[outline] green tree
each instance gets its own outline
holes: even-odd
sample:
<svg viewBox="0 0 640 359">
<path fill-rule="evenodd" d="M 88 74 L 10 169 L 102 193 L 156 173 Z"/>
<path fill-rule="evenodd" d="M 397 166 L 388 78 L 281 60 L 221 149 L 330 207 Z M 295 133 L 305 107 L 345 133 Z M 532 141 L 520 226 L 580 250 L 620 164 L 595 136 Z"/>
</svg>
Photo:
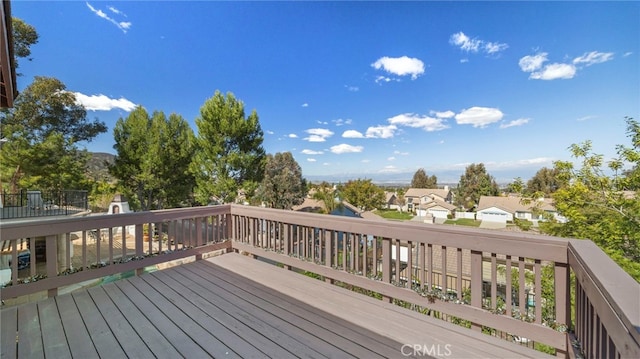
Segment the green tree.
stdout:
<svg viewBox="0 0 640 359">
<path fill-rule="evenodd" d="M 383 189 L 372 183 L 371 179 L 359 179 L 355 180 L 351 180 L 344 184 L 340 190 L 342 197 L 342 199 L 357 207 L 367 211 L 382 207 L 385 202 L 385 194 Z"/>
<path fill-rule="evenodd" d="M 198 135 L 196 139 L 197 149 L 190 168 L 196 177 L 195 199 L 204 205 L 214 199 L 226 203 L 233 202 L 237 196 L 238 190 L 242 189 L 251 196 L 252 192 L 263 179 L 266 155 L 262 146 L 263 134 L 256 110 L 252 111 L 249 116 L 245 117 L 244 105 L 242 101 L 237 100 L 231 92 L 224 95 L 217 90 L 213 97 L 207 100 L 200 110 L 200 115 L 196 120 Z"/>
<path fill-rule="evenodd" d="M 168 119 L 163 112 L 155 111 L 151 117 L 143 107 L 137 106 L 125 119 L 121 118 L 117 121 L 114 130 L 115 149 L 117 153 L 113 163 L 109 168 L 110 173 L 117 179 L 120 187 L 130 200 L 132 207 L 144 210 L 167 208 L 179 206 L 188 202 L 194 183 L 194 179 L 188 168 L 194 153 L 194 134 L 187 122 L 180 116 L 176 114 L 171 114 Z"/>
<path fill-rule="evenodd" d="M 562 184 L 558 176 L 558 170 L 555 168 L 551 169 L 544 167 L 539 170 L 536 173 L 527 183 L 526 192 L 530 194 L 538 193 L 539 194 L 544 194 L 545 197 L 549 197 L 553 193 L 562 186 Z"/>
<path fill-rule="evenodd" d="M 0 153 L 2 183 L 9 183 L 11 191 L 15 192 L 19 188 L 38 188 L 42 190 L 56 190 L 74 188 L 84 188 L 84 174 L 88 156 L 85 150 L 80 149 L 79 145 L 91 141 L 98 135 L 106 131 L 106 125 L 98 120 L 90 121 L 86 118 L 86 109 L 76 102 L 75 95 L 67 90 L 64 84 L 55 78 L 43 77 L 35 77 L 34 81 L 17 98 L 13 109 L 2 113 L 2 135 L 6 140 Z"/>
<path fill-rule="evenodd" d="M 30 54 L 31 56 L 31 46 L 38 42 L 39 36 L 35 28 L 18 18 L 14 17 L 12 19 L 12 33 L 14 49 L 14 68 L 18 69 L 18 58 L 27 58 L 27 60 L 31 61 Z"/>
<path fill-rule="evenodd" d="M 331 213 L 340 206 L 340 201 L 338 197 L 338 190 L 328 182 L 324 181 L 314 187 L 313 199 L 323 202 L 325 209 L 327 213 Z"/>
<path fill-rule="evenodd" d="M 267 155 L 264 177 L 257 190 L 256 197 L 267 204 L 269 208 L 290 209 L 294 206 L 302 203 L 307 193 L 306 181 L 302 176 L 302 171 L 300 166 L 295 160 L 290 152 L 284 152 L 273 155 Z"/>
<path fill-rule="evenodd" d="M 566 223 L 545 223 L 540 228 L 545 232 L 557 236 L 574 238 L 591 239 L 625 270 L 640 282 L 640 190 L 629 191 L 639 181 L 637 168 L 640 163 L 640 128 L 637 121 L 627 117 L 627 134 L 632 140 L 632 147 L 617 145 L 618 157 L 605 164 L 603 155 L 593 153 L 591 141 L 570 145 L 571 155 L 580 162 L 580 168 L 575 168 L 573 163 L 568 161 L 559 161 L 555 163 L 555 168 L 558 172 L 561 180 L 566 184 L 552 195 L 556 209 L 567 219 Z M 633 170 L 623 171 L 625 164 L 630 164 Z"/>
<path fill-rule="evenodd" d="M 428 176 L 423 168 L 419 168 L 414 174 L 411 183 L 411 188 L 422 188 L 433 189 L 437 188 L 437 179 L 436 175 Z"/>
<path fill-rule="evenodd" d="M 516 193 L 521 194 L 523 193 L 525 189 L 525 185 L 521 177 L 516 177 L 513 182 L 509 183 L 507 186 L 506 191 L 509 193 Z"/>
<path fill-rule="evenodd" d="M 497 196 L 499 193 L 499 189 L 494 177 L 487 173 L 486 169 L 483 163 L 473 164 L 466 167 L 465 172 L 461 177 L 456 191 L 455 202 L 464 208 L 469 209 L 477 205 L 481 196 Z"/>
</svg>

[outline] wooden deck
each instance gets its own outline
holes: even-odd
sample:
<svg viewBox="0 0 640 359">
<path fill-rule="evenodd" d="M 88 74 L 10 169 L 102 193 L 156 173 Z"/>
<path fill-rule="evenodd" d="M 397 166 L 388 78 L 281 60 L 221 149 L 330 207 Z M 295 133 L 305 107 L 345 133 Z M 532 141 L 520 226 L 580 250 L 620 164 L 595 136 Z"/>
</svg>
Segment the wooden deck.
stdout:
<svg viewBox="0 0 640 359">
<path fill-rule="evenodd" d="M 504 358 L 545 357 L 543 353 L 447 323 L 262 262 L 237 254 L 227 254 L 195 262 L 20 306 L 1 310 L 1 358 L 71 358 L 148 358 L 207 358 L 211 357 L 282 358 L 302 357 L 363 358 L 443 357 L 462 358 L 479 357 Z M 415 353 L 412 348 L 414 344 L 425 351 Z"/>
</svg>

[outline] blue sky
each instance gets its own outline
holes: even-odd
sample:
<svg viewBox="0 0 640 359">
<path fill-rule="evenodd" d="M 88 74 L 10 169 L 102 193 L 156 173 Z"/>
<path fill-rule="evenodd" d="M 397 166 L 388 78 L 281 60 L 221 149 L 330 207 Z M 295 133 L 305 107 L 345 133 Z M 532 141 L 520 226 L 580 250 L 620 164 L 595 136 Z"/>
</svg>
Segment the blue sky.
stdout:
<svg viewBox="0 0 640 359">
<path fill-rule="evenodd" d="M 99 118 L 109 126 L 109 132 L 85 146 L 91 151 L 114 153 L 112 127 L 136 105 L 181 115 L 194 126 L 201 105 L 217 91 L 231 92 L 244 103 L 247 114 L 255 108 L 265 135 L 264 147 L 268 153 L 291 151 L 307 178 L 340 180 L 362 178 L 378 180 L 410 180 L 417 169 L 424 168 L 428 175 L 435 174 L 441 182 L 456 182 L 470 163 L 484 163 L 490 174 L 505 183 L 520 175 L 526 182 L 540 167 L 551 167 L 554 160 L 570 160 L 569 145 L 592 139 L 595 151 L 609 158 L 615 154 L 615 144 L 630 144 L 625 134 L 624 116 L 640 117 L 640 2 L 274 2 L 152 1 L 120 2 L 98 1 L 12 1 L 12 14 L 37 28 L 41 39 L 32 48 L 33 61 L 21 61 L 19 88 L 24 88 L 37 76 L 57 77 L 87 107 L 89 118 Z"/>
</svg>

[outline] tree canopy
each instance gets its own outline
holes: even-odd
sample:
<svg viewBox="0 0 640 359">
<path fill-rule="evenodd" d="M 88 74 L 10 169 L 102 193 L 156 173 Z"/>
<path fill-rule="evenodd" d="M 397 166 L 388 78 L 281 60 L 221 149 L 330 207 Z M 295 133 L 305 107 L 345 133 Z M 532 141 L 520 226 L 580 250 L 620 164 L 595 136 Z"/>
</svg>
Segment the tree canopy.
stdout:
<svg viewBox="0 0 640 359">
<path fill-rule="evenodd" d="M 188 203 L 194 184 L 193 176 L 189 170 L 189 165 L 194 153 L 194 134 L 188 123 L 180 116 L 176 114 L 171 114 L 168 119 L 163 112 L 155 111 L 151 117 L 143 107 L 138 106 L 125 118 L 119 118 L 114 129 L 115 148 L 117 153 L 113 164 L 109 168 L 110 173 L 117 179 L 120 187 L 129 198 L 133 207 L 145 210 L 175 207 Z"/>
<path fill-rule="evenodd" d="M 13 193 L 19 188 L 38 188 L 42 190 L 56 190 L 83 187 L 84 174 L 87 158 L 86 151 L 80 149 L 79 144 L 93 140 L 98 135 L 106 131 L 106 124 L 97 120 L 91 121 L 87 119 L 85 108 L 76 102 L 75 95 L 67 90 L 65 85 L 60 80 L 49 77 L 35 77 L 34 82 L 25 88 L 17 98 L 13 109 L 2 113 L 2 135 L 6 140 L 2 147 L 1 161 L 3 184 L 7 178 Z"/>
<path fill-rule="evenodd" d="M 437 177 L 434 175 L 428 176 L 423 168 L 419 168 L 414 174 L 411 183 L 411 188 L 420 188 L 433 189 L 437 188 Z"/>
<path fill-rule="evenodd" d="M 313 189 L 313 199 L 315 199 L 322 202 L 327 213 L 331 213 L 340 206 L 339 192 L 336 187 L 329 183 L 324 181 L 319 184 L 315 185 Z"/>
<path fill-rule="evenodd" d="M 12 32 L 14 48 L 14 67 L 18 69 L 18 58 L 27 58 L 30 62 L 31 46 L 38 42 L 39 36 L 36 30 L 33 26 L 26 23 L 19 18 L 13 17 L 12 20 Z"/>
<path fill-rule="evenodd" d="M 580 163 L 577 169 L 571 161 L 557 161 L 554 166 L 564 185 L 552 195 L 556 209 L 567 219 L 566 223 L 545 223 L 540 226 L 542 230 L 553 235 L 565 237 L 591 239 L 613 258 L 617 263 L 640 282 L 640 191 L 636 188 L 640 177 L 638 171 L 640 163 L 640 127 L 635 119 L 627 118 L 627 134 L 632 140 L 632 146 L 617 145 L 618 157 L 605 164 L 603 155 L 593 153 L 591 141 L 570 145 L 571 155 Z M 630 165 L 631 169 L 624 171 L 625 165 Z"/>
<path fill-rule="evenodd" d="M 526 191 L 529 194 L 542 194 L 546 197 L 548 197 L 553 193 L 560 188 L 562 184 L 559 175 L 557 168 L 551 168 L 544 167 L 537 171 L 535 175 L 527 182 Z"/>
<path fill-rule="evenodd" d="M 341 186 L 340 192 L 342 199 L 357 207 L 367 211 L 382 207 L 385 202 L 385 194 L 383 189 L 372 183 L 371 179 L 358 179 L 356 180 L 351 180 Z"/>
<path fill-rule="evenodd" d="M 456 191 L 455 201 L 457 205 L 459 205 L 466 209 L 472 208 L 477 205 L 481 196 L 495 196 L 499 194 L 499 189 L 494 177 L 487 173 L 486 169 L 483 163 L 473 164 L 466 167 L 465 172 L 461 177 Z"/>
<path fill-rule="evenodd" d="M 302 176 L 302 171 L 300 166 L 295 160 L 290 152 L 285 152 L 267 156 L 264 177 L 257 190 L 256 197 L 267 204 L 269 208 L 290 209 L 294 206 L 302 203 L 307 193 L 306 181 Z"/>
<path fill-rule="evenodd" d="M 257 112 L 253 110 L 250 115 L 245 117 L 244 103 L 236 99 L 234 95 L 229 92 L 224 96 L 220 91 L 216 91 L 213 97 L 207 100 L 200 110 L 200 115 L 196 120 L 198 134 L 196 139 L 197 151 L 191 166 L 191 170 L 196 176 L 195 198 L 198 202 L 205 204 L 215 200 L 226 203 L 235 201 L 239 188 L 251 195 L 263 178 L 266 156 L 262 144 L 264 135 L 260 125 Z"/>
</svg>

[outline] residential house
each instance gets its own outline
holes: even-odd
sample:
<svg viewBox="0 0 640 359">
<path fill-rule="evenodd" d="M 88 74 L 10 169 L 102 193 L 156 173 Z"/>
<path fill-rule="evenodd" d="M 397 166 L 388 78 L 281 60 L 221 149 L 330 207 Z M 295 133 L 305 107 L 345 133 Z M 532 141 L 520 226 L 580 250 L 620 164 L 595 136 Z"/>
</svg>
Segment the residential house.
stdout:
<svg viewBox="0 0 640 359">
<path fill-rule="evenodd" d="M 555 208 L 551 199 L 543 198 L 526 202 L 519 196 L 481 196 L 476 214 L 476 219 L 482 221 L 498 222 L 503 223 L 517 219 L 533 221 L 542 220 L 545 212 L 554 216 L 559 221 L 565 221 L 564 217 L 560 216 Z"/>
<path fill-rule="evenodd" d="M 401 205 L 400 205 L 398 200 L 398 196 L 396 192 L 386 191 L 385 192 L 385 203 L 384 208 L 389 209 L 401 210 Z"/>
<path fill-rule="evenodd" d="M 434 189 L 414 188 L 408 189 L 404 196 L 406 201 L 407 211 L 416 213 L 419 216 L 425 216 L 429 213 L 436 218 L 447 218 L 448 215 L 453 213 L 456 207 L 452 205 L 453 199 L 453 193 L 447 185 L 443 188 Z"/>
</svg>

